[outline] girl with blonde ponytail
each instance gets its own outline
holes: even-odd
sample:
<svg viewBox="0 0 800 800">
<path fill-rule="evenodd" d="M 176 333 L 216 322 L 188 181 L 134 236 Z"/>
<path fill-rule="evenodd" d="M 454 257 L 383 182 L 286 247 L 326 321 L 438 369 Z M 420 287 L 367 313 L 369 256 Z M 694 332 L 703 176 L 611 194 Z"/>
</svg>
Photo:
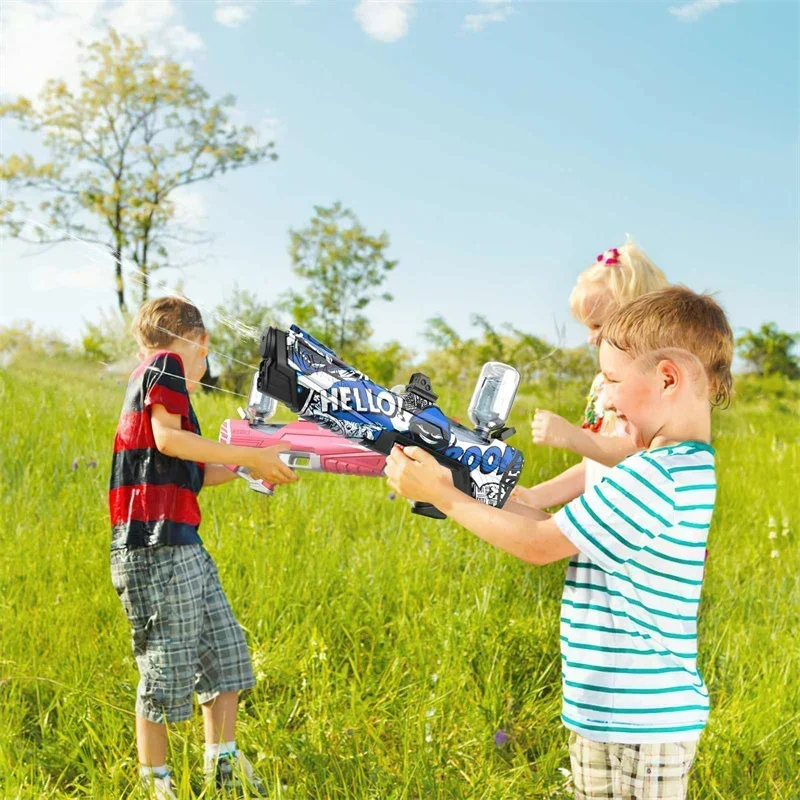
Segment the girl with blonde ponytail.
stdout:
<svg viewBox="0 0 800 800">
<path fill-rule="evenodd" d="M 529 488 L 516 488 L 513 498 L 539 510 L 570 501 L 601 480 L 610 468 L 636 450 L 612 411 L 605 410 L 603 394 L 604 378 L 598 373 L 591 386 L 582 422 L 580 427 L 547 410 L 537 410 L 532 423 L 533 443 L 571 450 L 584 458 L 582 462 L 550 480 Z M 580 275 L 568 299 L 572 316 L 588 328 L 587 342 L 596 345 L 603 324 L 618 308 L 643 295 L 668 286 L 667 277 L 629 236 L 624 245 L 606 250 Z"/>
</svg>

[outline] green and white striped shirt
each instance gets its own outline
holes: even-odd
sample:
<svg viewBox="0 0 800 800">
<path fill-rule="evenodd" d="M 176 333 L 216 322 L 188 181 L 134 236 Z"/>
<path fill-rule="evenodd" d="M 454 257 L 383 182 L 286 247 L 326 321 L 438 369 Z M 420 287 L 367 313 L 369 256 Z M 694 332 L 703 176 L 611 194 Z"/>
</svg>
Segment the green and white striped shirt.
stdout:
<svg viewBox="0 0 800 800">
<path fill-rule="evenodd" d="M 697 616 L 703 578 L 706 541 L 715 500 L 716 488 L 713 447 L 701 442 L 686 442 L 634 454 L 612 470 L 601 482 L 559 511 L 554 517 L 561 531 L 579 549 L 567 571 L 561 611 L 561 637 L 563 689 L 563 724 L 587 738 L 602 742 L 639 743 L 696 740 L 706 723 L 709 710 L 709 694 L 697 667 Z"/>
</svg>

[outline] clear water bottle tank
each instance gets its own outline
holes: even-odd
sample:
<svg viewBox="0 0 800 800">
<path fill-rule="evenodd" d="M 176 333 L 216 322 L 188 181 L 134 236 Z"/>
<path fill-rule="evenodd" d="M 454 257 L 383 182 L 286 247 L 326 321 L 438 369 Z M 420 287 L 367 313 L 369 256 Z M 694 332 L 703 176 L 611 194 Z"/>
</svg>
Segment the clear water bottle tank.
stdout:
<svg viewBox="0 0 800 800">
<path fill-rule="evenodd" d="M 519 374 L 516 369 L 500 362 L 486 362 L 478 379 L 468 410 L 469 417 L 476 429 L 485 433 L 490 433 L 503 427 L 507 420 L 511 410 L 519 383 Z"/>
<path fill-rule="evenodd" d="M 251 420 L 262 424 L 268 421 L 275 413 L 277 409 L 277 400 L 268 395 L 261 393 L 258 388 L 258 372 L 256 372 L 253 377 L 248 398 L 248 409 Z"/>
</svg>

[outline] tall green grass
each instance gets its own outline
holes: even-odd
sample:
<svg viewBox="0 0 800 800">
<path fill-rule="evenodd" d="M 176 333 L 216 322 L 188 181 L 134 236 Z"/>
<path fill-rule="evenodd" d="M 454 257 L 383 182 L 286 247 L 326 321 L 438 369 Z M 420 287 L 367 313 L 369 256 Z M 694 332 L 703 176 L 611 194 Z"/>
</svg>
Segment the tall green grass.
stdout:
<svg viewBox="0 0 800 800">
<path fill-rule="evenodd" d="M 238 483 L 202 492 L 203 539 L 218 563 L 224 586 L 247 633 L 259 683 L 244 700 L 238 739 L 270 782 L 276 798 L 565 798 L 566 732 L 560 725 L 559 599 L 565 563 L 534 569 L 492 549 L 451 523 L 414 518 L 403 500 L 391 501 L 384 480 L 304 475 L 299 483 L 265 499 Z M 110 449 L 125 382 L 45 362 L 0 373 L 0 789 L 2 798 L 128 797 L 136 785 L 132 708 L 137 680 L 124 614 L 109 581 L 106 497 Z M 798 476 L 800 472 L 800 424 L 793 404 L 773 405 L 762 399 L 715 415 L 719 486 L 700 624 L 701 667 L 711 689 L 713 708 L 693 772 L 692 799 L 800 798 L 800 572 Z M 515 443 L 526 450 L 525 484 L 547 478 L 574 462 L 566 453 L 531 447 L 528 421 L 535 405 L 553 408 L 547 398 L 530 394 L 517 401 Z M 171 759 L 183 798 L 202 796 L 200 715 L 171 731 Z M 195 404 L 208 436 L 215 436 L 222 418 L 235 415 L 237 398 L 216 394 L 197 397 Z M 574 416 L 583 401 L 577 392 L 559 400 L 561 412 Z M 501 747 L 494 742 L 498 730 L 510 737 Z M 463 417 L 453 398 L 449 411 Z"/>
</svg>

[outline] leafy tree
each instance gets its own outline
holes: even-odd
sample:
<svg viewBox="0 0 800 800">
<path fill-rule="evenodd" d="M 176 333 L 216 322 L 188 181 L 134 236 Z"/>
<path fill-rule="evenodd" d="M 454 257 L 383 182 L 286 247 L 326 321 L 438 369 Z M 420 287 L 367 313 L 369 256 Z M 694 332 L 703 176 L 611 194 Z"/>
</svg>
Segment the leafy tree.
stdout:
<svg viewBox="0 0 800 800">
<path fill-rule="evenodd" d="M 434 390 L 438 384 L 447 386 L 449 391 L 456 392 L 465 390 L 473 384 L 478 375 L 481 365 L 478 353 L 478 344 L 474 338 L 463 339 L 444 319 L 440 314 L 428 320 L 424 334 L 433 347 L 427 354 L 422 369 L 434 382 Z"/>
<path fill-rule="evenodd" d="M 775 323 L 764 323 L 757 331 L 748 330 L 736 339 L 736 347 L 739 355 L 752 369 L 763 377 L 778 374 L 794 380 L 800 378 L 800 361 L 793 351 L 796 344 L 800 338 L 800 334 L 790 334 L 779 329 Z"/>
<path fill-rule="evenodd" d="M 599 369 L 597 355 L 589 345 L 585 344 L 574 348 L 564 348 L 559 350 L 554 362 L 555 366 L 550 373 L 556 381 L 577 382 L 587 390 Z"/>
<path fill-rule="evenodd" d="M 525 384 L 533 381 L 550 366 L 547 362 L 552 360 L 557 350 L 550 343 L 532 334 L 526 333 L 512 326 L 507 326 L 512 341 L 508 353 L 508 363 L 513 364 L 520 373 L 521 383 Z"/>
<path fill-rule="evenodd" d="M 428 320 L 425 335 L 434 347 L 428 353 L 423 367 L 439 383 L 445 384 L 454 391 L 464 391 L 471 388 L 483 364 L 487 361 L 500 361 L 514 366 L 520 372 L 521 390 L 536 384 L 549 392 L 560 392 L 562 385 L 578 381 L 588 387 L 597 370 L 596 357 L 587 346 L 568 348 L 553 345 L 540 338 L 507 325 L 507 333 L 500 333 L 486 318 L 474 314 L 470 322 L 481 331 L 479 336 L 463 339 L 440 315 Z"/>
<path fill-rule="evenodd" d="M 85 321 L 81 341 L 83 352 L 87 359 L 94 361 L 100 361 L 108 364 L 121 363 L 130 363 L 136 356 L 138 349 L 136 342 L 130 331 L 130 316 L 116 313 L 112 309 L 111 313 L 101 313 L 99 321 Z"/>
<path fill-rule="evenodd" d="M 216 307 L 214 320 L 204 320 L 210 328 L 211 347 L 216 353 L 211 355 L 211 359 L 219 368 L 219 374 L 215 380 L 221 387 L 246 394 L 248 392 L 253 373 L 259 362 L 258 349 L 258 338 L 265 327 L 276 323 L 276 312 L 267 304 L 263 303 L 252 293 L 236 287 L 231 298 Z M 245 335 L 248 331 L 252 331 L 252 336 Z"/>
<path fill-rule="evenodd" d="M 166 57 L 150 55 L 146 45 L 110 30 L 106 39 L 84 47 L 85 68 L 77 92 L 58 79 L 49 80 L 35 102 L 23 97 L 0 106 L 0 116 L 16 119 L 24 129 L 41 134 L 51 160 L 39 163 L 30 155 L 11 155 L 0 162 L 0 178 L 9 185 L 9 198 L 0 204 L 0 220 L 12 236 L 39 243 L 57 243 L 77 237 L 108 248 L 114 261 L 118 309 L 126 311 L 122 258 L 130 258 L 140 271 L 141 301 L 147 300 L 150 273 L 170 264 L 169 246 L 176 242 L 200 240 L 176 220 L 176 190 L 276 156 L 273 143 L 257 144 L 253 128 L 232 125 L 227 110 L 235 103 L 232 95 L 212 103 L 206 90 L 196 82 L 192 72 Z M 32 189 L 41 200 L 37 208 L 47 216 L 47 227 L 37 227 L 33 235 L 24 221 L 30 206 L 18 195 Z"/>
<path fill-rule="evenodd" d="M 489 361 L 496 361 L 505 362 L 507 359 L 508 342 L 507 337 L 503 337 L 491 324 L 483 315 L 473 314 L 471 318 L 472 325 L 478 328 L 483 333 L 482 338 L 478 340 L 477 356 L 481 365 Z"/>
<path fill-rule="evenodd" d="M 294 274 L 308 283 L 304 292 L 291 291 L 282 301 L 282 308 L 289 313 L 295 322 L 346 359 L 352 357 L 369 337 L 371 332 L 364 310 L 376 299 L 391 301 L 392 295 L 378 290 L 398 263 L 387 258 L 386 252 L 390 243 L 386 231 L 376 237 L 367 233 L 354 213 L 337 202 L 329 208 L 315 205 L 315 213 L 309 225 L 299 230 L 290 229 L 290 252 Z"/>
<path fill-rule="evenodd" d="M 378 384 L 391 388 L 396 385 L 406 384 L 413 370 L 412 365 L 413 353 L 396 341 L 391 341 L 386 344 L 378 347 L 364 346 L 356 353 L 353 364 L 360 371 L 367 375 Z"/>
<path fill-rule="evenodd" d="M 32 359 L 39 361 L 45 358 L 69 358 L 76 355 L 74 348 L 58 332 L 37 329 L 32 322 L 26 321 L 14 322 L 9 325 L 0 325 L 0 367 L 5 367 L 16 359 L 25 360 Z"/>
</svg>

